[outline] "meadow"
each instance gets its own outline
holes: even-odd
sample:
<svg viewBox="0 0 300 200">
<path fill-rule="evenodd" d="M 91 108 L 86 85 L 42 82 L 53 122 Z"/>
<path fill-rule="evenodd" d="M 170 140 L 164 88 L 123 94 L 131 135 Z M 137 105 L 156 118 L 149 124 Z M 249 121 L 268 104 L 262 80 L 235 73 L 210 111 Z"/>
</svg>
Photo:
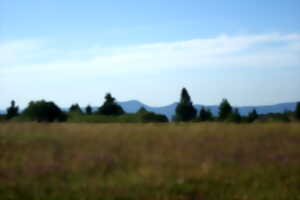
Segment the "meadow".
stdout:
<svg viewBox="0 0 300 200">
<path fill-rule="evenodd" d="M 208 123 L 133 124 L 45 123 L 28 123 L 6 122 L 0 124 L 0 199 L 6 200 L 103 200 L 275 200 L 300 200 L 300 123 L 264 123 L 242 124 Z"/>
</svg>

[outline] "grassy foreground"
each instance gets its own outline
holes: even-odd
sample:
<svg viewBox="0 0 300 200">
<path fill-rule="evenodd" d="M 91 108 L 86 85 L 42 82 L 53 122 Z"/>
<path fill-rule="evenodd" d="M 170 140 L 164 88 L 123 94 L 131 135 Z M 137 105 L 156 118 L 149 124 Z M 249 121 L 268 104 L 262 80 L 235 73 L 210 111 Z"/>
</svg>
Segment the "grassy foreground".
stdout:
<svg viewBox="0 0 300 200">
<path fill-rule="evenodd" d="M 9 200 L 19 199 L 26 200 L 130 200 L 277 200 L 300 200 L 300 124 L 293 123 L 285 124 L 253 124 L 237 125 L 212 123 L 203 124 L 66 124 L 8 123 L 0 123 L 0 199 Z"/>
</svg>

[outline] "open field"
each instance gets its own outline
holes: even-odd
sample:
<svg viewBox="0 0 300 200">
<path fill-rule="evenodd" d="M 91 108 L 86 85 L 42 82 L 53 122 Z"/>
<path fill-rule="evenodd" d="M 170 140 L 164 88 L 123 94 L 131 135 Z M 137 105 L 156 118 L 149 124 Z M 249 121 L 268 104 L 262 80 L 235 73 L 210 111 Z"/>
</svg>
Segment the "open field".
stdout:
<svg viewBox="0 0 300 200">
<path fill-rule="evenodd" d="M 72 124 L 0 123 L 0 199 L 45 200 L 101 200 L 220 200 L 295 200 L 300 199 L 300 123 L 246 124 L 239 125 L 215 123 L 199 124 Z"/>
</svg>

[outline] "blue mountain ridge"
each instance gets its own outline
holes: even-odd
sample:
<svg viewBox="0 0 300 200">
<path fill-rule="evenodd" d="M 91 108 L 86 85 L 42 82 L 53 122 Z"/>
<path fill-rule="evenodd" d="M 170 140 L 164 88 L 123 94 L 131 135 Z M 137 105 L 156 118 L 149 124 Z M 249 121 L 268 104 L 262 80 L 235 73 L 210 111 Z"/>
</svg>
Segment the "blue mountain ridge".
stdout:
<svg viewBox="0 0 300 200">
<path fill-rule="evenodd" d="M 166 115 L 170 120 L 175 113 L 175 111 L 177 104 L 178 103 L 173 103 L 169 105 L 165 106 L 154 107 L 144 104 L 137 100 L 129 100 L 131 101 L 118 102 L 119 105 L 123 108 L 125 112 L 130 113 L 134 113 L 138 111 L 141 107 L 143 107 L 147 110 L 153 112 Z M 296 107 L 296 102 L 292 102 L 288 103 L 282 103 L 273 105 L 253 106 L 234 106 L 234 108 L 238 108 L 240 112 L 241 115 L 245 116 L 255 108 L 259 114 L 278 113 L 282 113 L 286 111 L 294 111 Z M 202 106 L 204 106 L 212 111 L 213 115 L 217 116 L 219 111 L 218 107 L 220 106 L 218 105 L 211 105 L 205 106 L 207 105 L 194 104 L 194 105 L 198 112 L 200 110 Z M 0 110 L 1 115 L 6 113 L 6 111 L 4 110 Z M 69 109 L 67 108 L 62 108 L 62 110 L 66 111 Z M 93 107 L 93 110 L 96 111 L 98 107 Z"/>
<path fill-rule="evenodd" d="M 166 115 L 170 120 L 175 113 L 175 111 L 177 104 L 178 103 L 173 103 L 169 105 L 165 106 L 157 107 L 152 107 L 144 104 L 136 100 L 130 100 L 132 101 L 118 102 L 118 104 L 123 108 L 125 112 L 129 113 L 133 113 L 138 111 L 141 107 L 143 107 L 147 110 L 153 112 Z M 296 107 L 296 102 L 292 102 L 288 103 L 282 103 L 273 105 L 257 106 L 233 106 L 234 108 L 238 108 L 240 112 L 240 114 L 244 116 L 246 115 L 254 109 L 256 109 L 258 114 L 278 113 L 282 113 L 286 111 L 294 111 Z M 202 106 L 211 110 L 213 114 L 213 115 L 217 116 L 219 111 L 218 107 L 220 106 L 218 105 L 212 105 L 204 106 L 206 105 L 194 104 L 195 108 L 196 108 L 198 112 L 200 110 Z"/>
</svg>

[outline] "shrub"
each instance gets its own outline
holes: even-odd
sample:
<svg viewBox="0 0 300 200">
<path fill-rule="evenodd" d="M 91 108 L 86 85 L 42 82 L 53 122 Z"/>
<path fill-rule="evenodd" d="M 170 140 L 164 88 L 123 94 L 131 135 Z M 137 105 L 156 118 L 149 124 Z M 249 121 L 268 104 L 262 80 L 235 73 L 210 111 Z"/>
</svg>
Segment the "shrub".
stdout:
<svg viewBox="0 0 300 200">
<path fill-rule="evenodd" d="M 19 110 L 18 106 L 15 106 L 15 102 L 13 99 L 11 102 L 11 106 L 7 108 L 6 119 L 8 119 L 8 120 L 14 117 L 18 116 L 18 112 Z"/>
<path fill-rule="evenodd" d="M 209 109 L 205 109 L 205 108 L 206 107 L 202 106 L 199 112 L 198 121 L 209 121 L 213 120 L 213 116 L 210 110 Z"/>
<path fill-rule="evenodd" d="M 142 122 L 154 122 L 163 123 L 168 122 L 168 118 L 164 115 L 158 114 L 152 112 L 148 112 L 148 113 L 142 115 Z"/>
</svg>

